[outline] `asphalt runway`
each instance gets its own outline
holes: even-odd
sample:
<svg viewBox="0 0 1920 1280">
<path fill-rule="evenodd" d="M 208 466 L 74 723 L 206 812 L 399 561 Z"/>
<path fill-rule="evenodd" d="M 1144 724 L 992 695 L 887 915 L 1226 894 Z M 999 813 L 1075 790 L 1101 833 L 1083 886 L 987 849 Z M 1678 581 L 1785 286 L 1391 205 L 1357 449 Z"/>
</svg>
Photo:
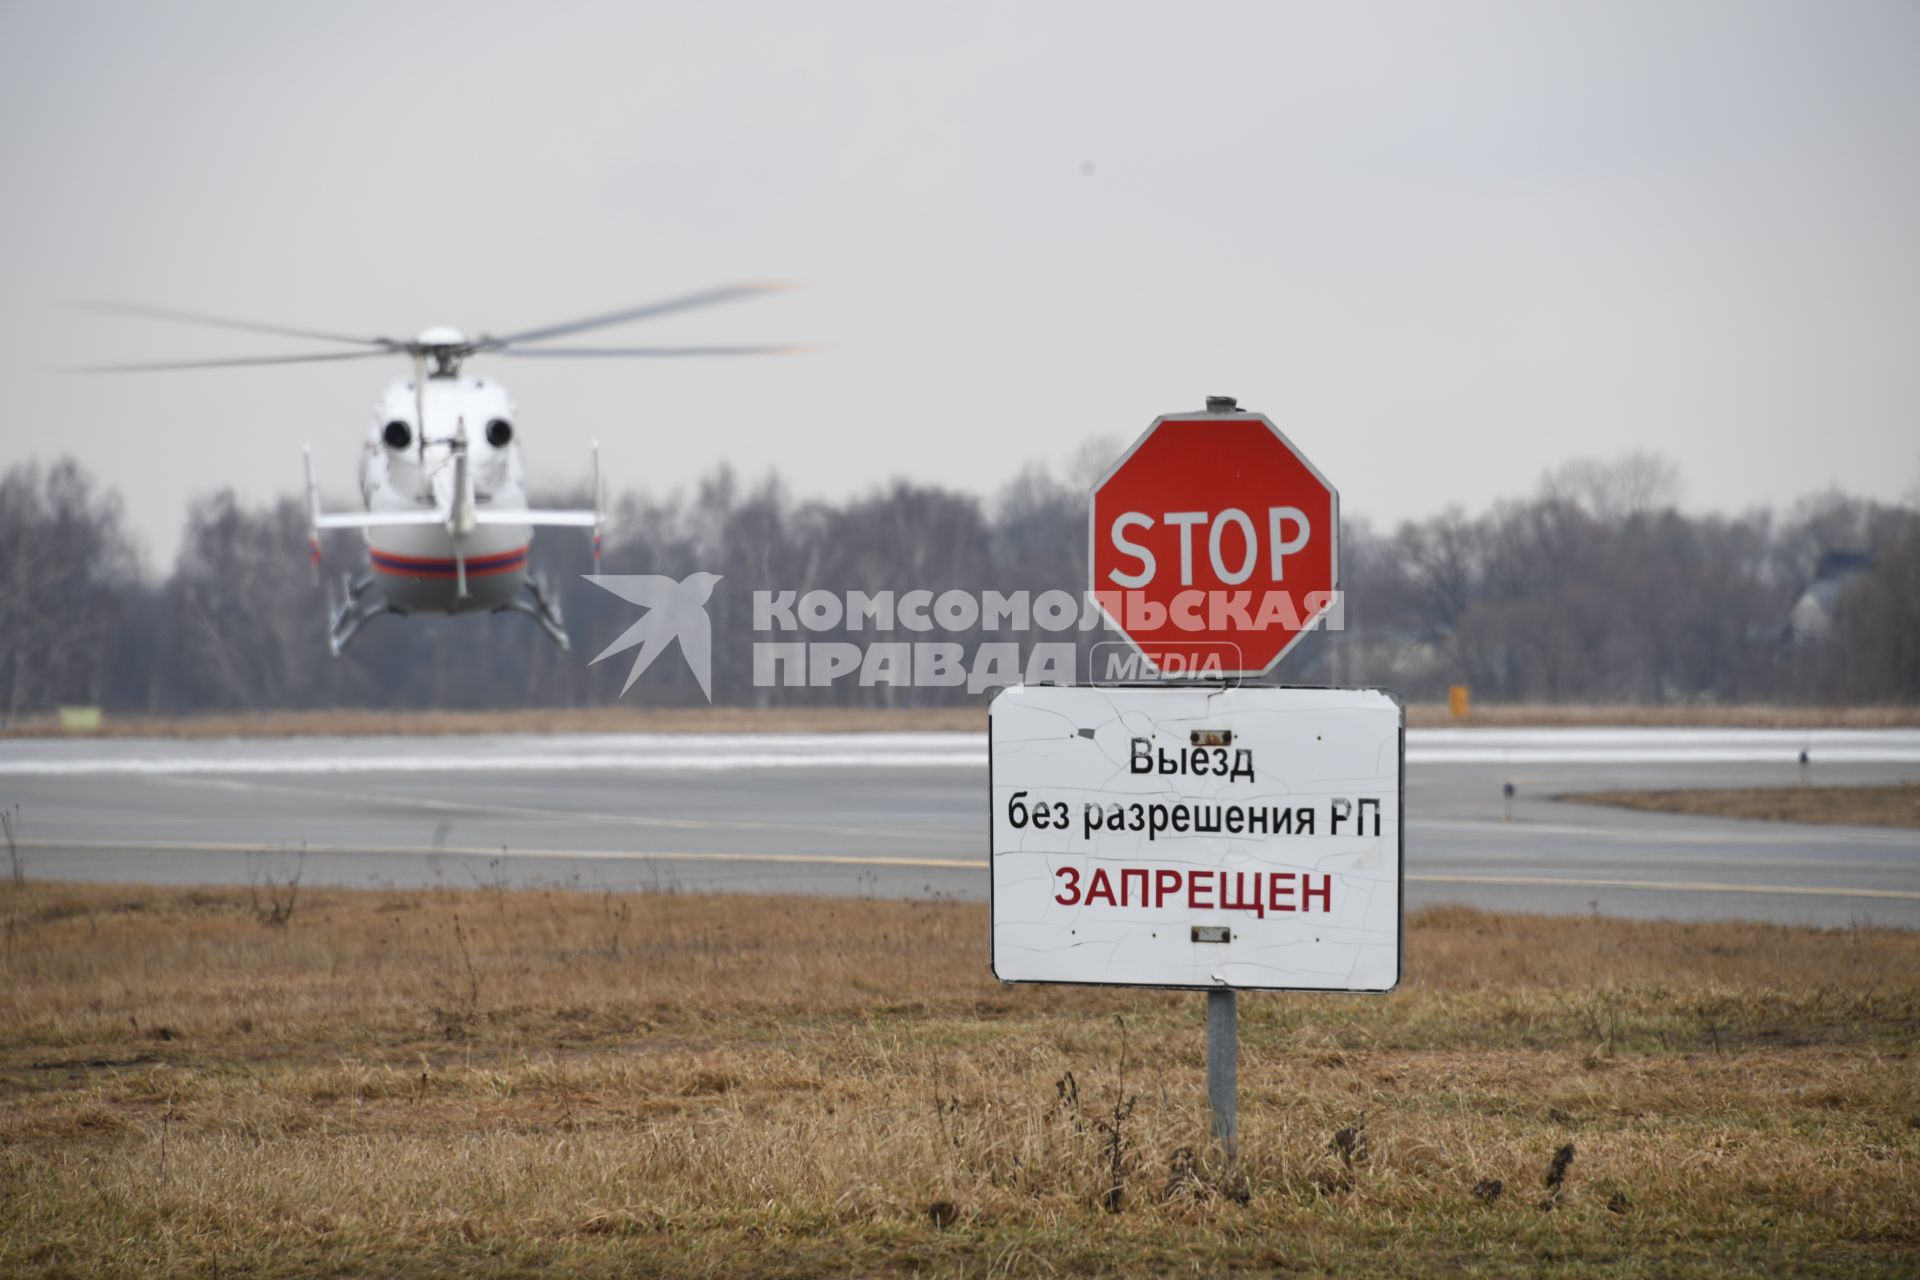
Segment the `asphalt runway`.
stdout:
<svg viewBox="0 0 1920 1280">
<path fill-rule="evenodd" d="M 594 735 L 260 739 L 223 741 L 15 740 L 0 742 L 0 803 L 19 808 L 20 852 L 30 878 L 228 884 L 299 870 L 303 883 L 354 886 L 568 885 L 588 889 L 751 892 L 983 899 L 987 891 L 987 788 L 983 734 L 849 735 Z M 1552 730 L 1409 731 L 1405 889 L 1409 906 L 1458 901 L 1491 909 L 1667 918 L 1742 918 L 1791 923 L 1920 925 L 1920 833 L 1899 829 L 1770 824 L 1640 813 L 1553 801 L 1557 793 L 1625 788 L 1797 785 L 1804 748 L 1815 785 L 1920 780 L 1920 731 Z M 1516 786 L 1510 821 L 1502 788 Z"/>
</svg>

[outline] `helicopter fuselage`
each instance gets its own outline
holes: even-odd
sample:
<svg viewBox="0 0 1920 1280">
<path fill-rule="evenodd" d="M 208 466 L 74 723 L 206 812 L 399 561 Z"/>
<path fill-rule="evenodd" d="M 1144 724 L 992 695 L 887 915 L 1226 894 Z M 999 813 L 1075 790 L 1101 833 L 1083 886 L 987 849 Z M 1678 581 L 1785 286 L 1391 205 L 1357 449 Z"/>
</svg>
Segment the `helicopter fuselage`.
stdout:
<svg viewBox="0 0 1920 1280">
<path fill-rule="evenodd" d="M 461 517 L 483 511 L 500 515 L 527 508 L 514 405 L 500 386 L 485 378 L 464 375 L 427 377 L 417 396 L 413 380 L 397 380 L 386 389 L 362 453 L 359 484 L 369 513 L 440 512 L 447 518 L 437 523 L 373 526 L 364 530 L 373 581 L 397 610 L 408 612 L 491 612 L 513 601 L 525 585 L 533 527 L 526 523 L 471 523 Z"/>
</svg>

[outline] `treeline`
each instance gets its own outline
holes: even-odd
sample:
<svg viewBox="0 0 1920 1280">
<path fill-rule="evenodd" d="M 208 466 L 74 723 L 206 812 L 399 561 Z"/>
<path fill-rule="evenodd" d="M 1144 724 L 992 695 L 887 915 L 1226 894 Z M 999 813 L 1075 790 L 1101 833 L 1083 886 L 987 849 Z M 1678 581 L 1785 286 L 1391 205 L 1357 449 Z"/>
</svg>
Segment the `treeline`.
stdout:
<svg viewBox="0 0 1920 1280">
<path fill-rule="evenodd" d="M 1788 511 L 1705 517 L 1678 511 L 1673 470 L 1654 458 L 1634 456 L 1557 470 L 1530 497 L 1379 530 L 1353 519 L 1341 531 L 1347 594 L 1344 629 L 1310 637 L 1280 669 L 1290 683 L 1386 684 L 1414 700 L 1438 699 L 1451 683 L 1467 683 L 1480 701 L 1920 703 L 1920 512 L 1831 494 L 1804 500 Z M 532 561 L 559 588 L 575 649 L 561 654 L 522 616 L 377 619 L 339 660 L 325 646 L 324 594 L 308 573 L 304 516 L 295 497 L 252 504 L 225 490 L 193 503 L 176 562 L 157 577 L 125 522 L 119 498 L 69 460 L 16 466 L 0 478 L 0 710 L 9 720 L 76 703 L 141 714 L 320 707 L 485 708 L 604 705 L 617 697 L 630 657 L 586 663 L 636 618 L 634 608 L 580 580 L 590 563 L 585 535 L 549 530 L 536 541 Z M 749 484 L 723 469 L 683 493 L 626 495 L 615 505 L 606 543 L 606 572 L 724 575 L 710 602 L 716 703 L 929 704 L 980 697 L 964 688 L 865 686 L 846 678 L 825 689 L 755 686 L 753 641 L 955 640 L 972 652 L 981 642 L 1075 639 L 1084 653 L 1111 633 L 1070 635 L 754 633 L 753 591 L 1082 590 L 1087 540 L 1084 489 L 1032 468 L 989 499 L 904 481 L 840 503 L 795 500 L 775 478 Z M 669 654 L 626 697 L 633 704 L 689 704 L 703 700 L 683 661 Z M 330 576 L 365 562 L 355 534 L 331 538 L 325 559 Z M 552 493 L 544 501 L 578 504 L 582 494 Z"/>
</svg>

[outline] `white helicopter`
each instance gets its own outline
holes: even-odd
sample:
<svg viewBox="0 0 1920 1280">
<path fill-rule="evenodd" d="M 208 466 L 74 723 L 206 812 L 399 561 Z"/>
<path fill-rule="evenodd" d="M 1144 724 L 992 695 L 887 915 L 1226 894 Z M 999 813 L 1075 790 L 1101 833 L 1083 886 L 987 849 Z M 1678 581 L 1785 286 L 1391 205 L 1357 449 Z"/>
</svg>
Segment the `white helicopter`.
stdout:
<svg viewBox="0 0 1920 1280">
<path fill-rule="evenodd" d="M 368 544 L 367 568 L 344 576 L 345 599 L 336 601 L 328 590 L 328 641 L 338 656 L 367 622 L 383 614 L 517 612 L 530 616 L 564 651 L 570 646 L 558 600 L 543 575 L 529 574 L 528 559 L 535 526 L 590 528 L 596 571 L 600 557 L 603 516 L 597 440 L 593 447 L 593 508 L 573 510 L 530 508 L 525 491 L 514 403 L 497 382 L 461 373 L 464 360 L 477 354 L 540 358 L 722 356 L 784 353 L 802 348 L 761 345 L 613 347 L 559 347 L 530 345 L 581 332 L 762 294 L 785 286 L 747 282 L 509 335 L 468 337 L 457 329 L 433 326 L 411 339 L 361 338 L 129 304 L 93 304 L 94 310 L 355 345 L 361 350 L 173 362 L 87 366 L 93 372 L 130 372 L 303 363 L 403 354 L 413 361 L 413 376 L 387 386 L 361 454 L 360 482 L 364 511 L 322 512 L 307 448 L 306 491 L 311 561 L 319 575 L 321 530 L 359 528 Z"/>
</svg>

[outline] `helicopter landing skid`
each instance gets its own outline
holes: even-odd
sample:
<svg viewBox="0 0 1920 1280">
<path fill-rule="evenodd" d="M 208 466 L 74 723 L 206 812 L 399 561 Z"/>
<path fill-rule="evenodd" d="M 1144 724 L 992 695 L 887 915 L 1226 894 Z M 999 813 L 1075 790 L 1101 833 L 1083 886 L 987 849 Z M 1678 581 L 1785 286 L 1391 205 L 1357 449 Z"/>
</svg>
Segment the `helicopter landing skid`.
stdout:
<svg viewBox="0 0 1920 1280">
<path fill-rule="evenodd" d="M 525 614 L 533 619 L 562 652 L 570 651 L 570 640 L 566 631 L 558 599 L 553 596 L 544 575 L 531 575 L 525 580 L 524 592 L 500 607 L 496 612 L 512 611 Z"/>
<path fill-rule="evenodd" d="M 383 596 L 372 590 L 373 580 L 370 574 L 356 578 L 347 574 L 343 579 L 346 595 L 345 603 L 334 606 L 329 592 L 329 645 L 333 656 L 338 657 L 367 622 L 386 613 L 404 615 L 405 611 L 397 608 Z"/>
</svg>

